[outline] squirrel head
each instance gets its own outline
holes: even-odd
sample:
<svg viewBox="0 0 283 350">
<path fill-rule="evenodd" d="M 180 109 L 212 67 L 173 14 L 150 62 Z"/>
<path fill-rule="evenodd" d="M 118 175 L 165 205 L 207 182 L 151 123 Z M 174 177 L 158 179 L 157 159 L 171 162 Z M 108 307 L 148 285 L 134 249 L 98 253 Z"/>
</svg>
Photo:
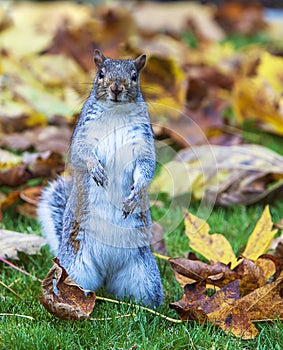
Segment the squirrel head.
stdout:
<svg viewBox="0 0 283 350">
<path fill-rule="evenodd" d="M 97 67 L 97 72 L 94 85 L 94 90 L 97 100 L 102 101 L 111 101 L 115 103 L 124 102 L 135 102 L 141 93 L 140 92 L 140 85 L 139 81 L 140 73 L 146 62 L 146 55 L 143 54 L 134 60 L 116 60 L 109 58 L 105 58 L 103 54 L 99 50 L 95 50 L 94 61 Z"/>
</svg>

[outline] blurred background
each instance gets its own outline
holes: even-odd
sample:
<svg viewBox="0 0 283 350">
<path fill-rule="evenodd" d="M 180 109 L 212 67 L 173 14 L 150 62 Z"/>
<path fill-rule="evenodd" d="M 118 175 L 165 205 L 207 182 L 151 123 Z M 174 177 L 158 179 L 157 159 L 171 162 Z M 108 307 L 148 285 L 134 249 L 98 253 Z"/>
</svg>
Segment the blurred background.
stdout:
<svg viewBox="0 0 283 350">
<path fill-rule="evenodd" d="M 184 1 L 63 1 L 0 1 L 0 8 L 0 187 L 0 200 L 2 212 L 13 206 L 18 213 L 35 217 L 35 208 L 42 186 L 64 170 L 71 134 L 83 104 L 91 89 L 95 71 L 93 60 L 94 47 L 102 50 L 105 56 L 127 58 L 134 58 L 144 52 L 148 58 L 147 65 L 142 75 L 142 90 L 149 107 L 156 139 L 164 141 L 174 152 L 204 145 L 230 147 L 225 153 L 223 148 L 220 157 L 227 166 L 224 172 L 210 183 L 208 178 L 200 180 L 201 175 L 197 172 L 190 185 L 185 181 L 176 194 L 191 193 L 193 199 L 200 199 L 204 194 L 213 191 L 213 200 L 222 205 L 254 203 L 272 194 L 277 194 L 282 187 L 282 164 L 280 156 L 283 152 L 283 101 L 282 97 L 283 67 L 283 19 L 280 1 L 204 1 L 200 2 Z M 171 193 L 167 177 L 153 183 L 152 191 Z M 263 147 L 252 151 L 246 146 L 243 157 L 235 147 L 255 144 Z M 160 159 L 160 163 L 170 162 L 175 154 L 171 152 Z M 235 169 L 239 169 L 239 163 L 242 171 L 235 181 Z M 215 181 L 220 185 L 217 190 L 212 186 Z M 188 161 L 191 170 L 194 165 Z"/>
</svg>

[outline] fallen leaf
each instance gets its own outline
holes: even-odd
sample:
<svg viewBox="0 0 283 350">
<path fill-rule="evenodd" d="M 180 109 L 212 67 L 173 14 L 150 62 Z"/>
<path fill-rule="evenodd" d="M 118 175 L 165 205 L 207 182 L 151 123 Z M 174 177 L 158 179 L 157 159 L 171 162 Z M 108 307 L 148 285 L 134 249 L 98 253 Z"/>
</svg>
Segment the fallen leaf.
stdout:
<svg viewBox="0 0 283 350">
<path fill-rule="evenodd" d="M 145 32 L 164 32 L 168 31 L 176 35 L 184 31 L 188 28 L 188 22 L 193 21 L 193 28 L 197 33 L 200 38 L 207 40 L 220 40 L 224 38 L 224 33 L 213 19 L 214 12 L 213 8 L 206 6 L 206 7 L 196 3 L 167 3 L 162 4 L 152 2 L 139 4 L 133 8 L 133 14 L 138 26 Z M 171 21 L 173 17 L 175 21 Z"/>
<path fill-rule="evenodd" d="M 30 255 L 38 254 L 42 246 L 46 244 L 45 239 L 36 235 L 32 234 L 26 234 L 13 231 L 5 230 L 0 229 L 0 239 L 1 243 L 0 252 L 0 257 L 7 258 L 15 260 L 18 259 L 18 252 L 24 253 Z"/>
<path fill-rule="evenodd" d="M 35 187 L 30 187 L 20 191 L 20 198 L 24 200 L 26 202 L 33 205 L 37 205 L 41 195 L 41 193 L 44 187 L 42 186 L 33 186 Z"/>
<path fill-rule="evenodd" d="M 201 281 L 185 285 L 184 290 L 184 294 L 181 300 L 177 302 L 170 303 L 170 308 L 174 309 L 183 321 L 190 320 L 195 320 L 200 323 L 202 323 L 206 320 L 206 316 L 204 312 L 201 307 L 208 298 L 209 297 L 204 294 L 206 290 L 206 285 L 204 281 Z"/>
<path fill-rule="evenodd" d="M 244 3 L 240 1 L 229 1 L 220 3 L 215 16 L 217 21 L 226 32 L 231 34 L 235 34 L 250 35 L 255 34 L 264 29 L 266 25 L 264 19 L 264 10 L 263 5 L 259 2 Z"/>
<path fill-rule="evenodd" d="M 234 272 L 240 276 L 240 292 L 246 294 L 251 292 L 260 287 L 261 287 L 266 284 L 266 280 L 267 280 L 266 276 L 264 275 L 264 271 L 258 265 L 252 261 L 247 259 L 242 259 L 239 264 L 233 270 Z M 274 263 L 273 266 L 274 268 Z M 275 273 L 275 268 L 274 271 Z"/>
<path fill-rule="evenodd" d="M 168 250 L 167 250 L 165 242 L 163 238 L 163 229 L 161 225 L 157 222 L 153 222 L 152 225 L 152 237 L 150 243 L 155 253 L 163 255 L 168 256 Z"/>
<path fill-rule="evenodd" d="M 36 3 L 22 2 L 14 6 L 12 6 L 9 12 L 12 23 L 10 27 L 3 32 L 0 37 L 0 46 L 15 57 L 21 57 L 30 55 L 44 51 L 49 46 L 52 41 L 53 36 L 57 29 L 61 27 L 64 23 L 70 26 L 77 26 L 91 16 L 88 6 L 79 5 L 74 3 L 62 2 L 58 2 L 55 7 L 53 3 Z"/>
<path fill-rule="evenodd" d="M 40 153 L 31 153 L 25 152 L 21 157 L 15 156 L 11 153 L 4 151 L 0 150 L 0 185 L 7 185 L 12 187 L 20 185 L 25 183 L 29 180 L 33 178 L 42 176 L 49 177 L 54 176 L 64 170 L 65 166 L 62 156 L 56 153 L 48 151 Z"/>
<path fill-rule="evenodd" d="M 265 51 L 258 54 L 259 63 L 256 68 L 256 73 L 251 76 L 246 76 L 244 75 L 236 80 L 234 87 L 232 90 L 232 102 L 236 117 L 238 122 L 242 124 L 245 120 L 254 121 L 257 127 L 270 132 L 278 134 L 282 136 L 283 132 L 282 121 L 283 121 L 282 104 L 283 102 L 281 93 L 282 91 L 282 78 L 278 72 L 281 72 L 283 68 L 283 58 L 278 56 L 272 55 Z"/>
<path fill-rule="evenodd" d="M 262 146 L 256 145 L 246 145 L 224 146 L 214 146 L 210 145 L 196 146 L 189 149 L 181 150 L 173 160 L 163 165 L 159 174 L 152 182 L 150 186 L 150 193 L 156 193 L 163 192 L 168 193 L 172 197 L 189 192 L 193 194 L 194 198 L 199 199 L 204 198 L 210 202 L 226 206 L 233 204 L 252 204 L 264 198 L 269 194 L 278 192 L 283 185 L 283 157 L 276 153 Z M 259 181 L 263 184 L 259 186 Z"/>
<path fill-rule="evenodd" d="M 276 320 L 277 318 L 282 319 L 283 317 L 283 300 L 282 296 L 283 280 L 283 273 L 281 273 L 279 277 L 275 281 L 265 285 L 257 289 L 251 293 L 243 297 L 235 302 L 234 306 L 247 312 L 249 319 L 253 321 Z"/>
<path fill-rule="evenodd" d="M 215 234 L 211 235 L 209 234 L 210 228 L 208 224 L 203 220 L 195 216 L 188 212 L 185 212 L 185 230 L 186 234 L 190 241 L 189 242 L 191 248 L 200 253 L 207 259 L 214 262 L 219 261 L 225 264 L 231 263 L 231 266 L 234 267 L 237 263 L 237 259 L 234 253 L 230 244 L 225 237 L 221 234 Z"/>
<path fill-rule="evenodd" d="M 1 135 L 0 147 L 4 147 L 16 151 L 24 151 L 32 147 L 34 147 L 38 152 L 51 151 L 56 152 L 63 155 L 66 155 L 69 148 L 70 141 L 71 137 L 71 128 L 67 126 L 59 126 L 51 125 L 43 128 L 39 127 L 34 128 L 20 132 L 15 132 Z"/>
<path fill-rule="evenodd" d="M 247 244 L 243 253 L 242 254 L 243 257 L 253 260 L 257 260 L 259 256 L 266 252 L 270 245 L 274 237 L 278 230 L 272 230 L 273 224 L 271 218 L 270 212 L 268 206 L 266 206 L 260 218 L 257 222 L 255 227 L 253 231 L 249 237 Z"/>
<path fill-rule="evenodd" d="M 240 338 L 244 340 L 254 339 L 258 335 L 258 331 L 250 319 L 246 310 L 238 306 L 233 305 L 227 306 L 219 309 L 207 315 L 210 321 L 214 324 L 219 325 L 222 330 L 229 334 L 231 333 L 235 336 Z"/>
<path fill-rule="evenodd" d="M 240 274 L 235 271 L 231 270 L 230 267 L 225 264 L 218 261 L 215 263 L 207 264 L 203 262 L 197 260 L 193 260 L 182 258 L 170 258 L 168 261 L 173 269 L 177 274 L 181 275 L 181 282 L 184 282 L 183 275 L 187 278 L 192 279 L 195 281 L 204 281 L 208 284 L 216 286 L 221 288 L 233 281 L 241 278 Z"/>
<path fill-rule="evenodd" d="M 254 326 L 249 318 L 246 310 L 235 305 L 240 298 L 239 285 L 239 280 L 235 280 L 220 290 L 216 292 L 213 296 L 209 297 L 205 295 L 206 289 L 204 282 L 198 282 L 184 286 L 184 294 L 181 300 L 170 304 L 170 308 L 174 309 L 182 320 L 195 320 L 199 323 L 203 323 L 208 321 L 215 325 L 219 325 L 225 332 L 234 334 L 236 336 L 245 339 L 253 339 L 258 333 L 257 329 Z"/>
<path fill-rule="evenodd" d="M 94 308 L 96 296 L 94 292 L 83 290 L 75 281 L 70 278 L 65 269 L 61 266 L 58 258 L 53 258 L 53 265 L 43 281 L 42 286 L 42 297 L 40 297 L 40 301 L 47 311 L 59 318 L 65 320 L 81 320 L 88 319 L 90 314 Z"/>
<path fill-rule="evenodd" d="M 29 203 L 25 203 L 17 205 L 16 210 L 16 212 L 22 215 L 33 219 L 37 219 L 37 210 L 36 206 L 33 205 Z"/>
</svg>

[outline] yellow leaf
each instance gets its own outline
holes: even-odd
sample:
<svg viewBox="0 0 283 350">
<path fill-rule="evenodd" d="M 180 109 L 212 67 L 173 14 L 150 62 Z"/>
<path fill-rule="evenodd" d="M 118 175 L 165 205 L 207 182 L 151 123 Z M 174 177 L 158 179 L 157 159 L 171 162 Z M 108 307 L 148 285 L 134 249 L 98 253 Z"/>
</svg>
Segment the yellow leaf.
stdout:
<svg viewBox="0 0 283 350">
<path fill-rule="evenodd" d="M 260 62 L 255 76 L 245 76 L 236 80 L 232 94 L 232 99 L 233 107 L 237 120 L 241 123 L 245 120 L 252 120 L 256 122 L 259 128 L 261 128 L 267 131 L 283 135 L 283 100 L 281 92 L 282 92 L 282 82 L 283 58 L 274 56 L 267 53 L 263 53 L 259 56 Z"/>
<path fill-rule="evenodd" d="M 269 208 L 270 207 L 266 206 L 261 217 L 258 221 L 251 235 L 250 236 L 245 249 L 242 255 L 248 259 L 255 260 L 261 255 L 266 252 L 270 245 L 277 231 L 278 230 L 272 230 L 273 222 L 272 224 Z"/>
<path fill-rule="evenodd" d="M 219 261 L 226 264 L 231 263 L 233 268 L 237 263 L 237 259 L 234 253 L 230 244 L 224 236 L 220 234 L 209 234 L 210 228 L 208 224 L 203 220 L 195 216 L 188 212 L 185 212 L 185 228 L 186 234 L 190 240 L 189 246 L 209 260 L 215 261 Z"/>
<path fill-rule="evenodd" d="M 0 149 L 0 170 L 6 170 L 8 169 L 16 166 L 22 164 L 23 158 L 22 160 L 22 156 L 15 155 L 15 154 L 6 150 Z"/>
</svg>

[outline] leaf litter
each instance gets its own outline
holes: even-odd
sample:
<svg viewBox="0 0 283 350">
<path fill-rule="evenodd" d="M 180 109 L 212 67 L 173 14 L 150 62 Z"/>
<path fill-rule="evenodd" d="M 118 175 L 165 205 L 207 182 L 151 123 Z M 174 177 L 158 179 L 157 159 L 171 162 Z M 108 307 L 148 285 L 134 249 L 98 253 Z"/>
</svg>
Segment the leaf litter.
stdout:
<svg viewBox="0 0 283 350">
<path fill-rule="evenodd" d="M 95 8 L 71 3 L 45 4 L 18 3 L 10 5 L 9 9 L 0 9 L 1 76 L 0 133 L 0 184 L 14 188 L 8 193 L 0 191 L 1 211 L 21 200 L 26 202 L 17 206 L 17 211 L 33 217 L 41 187 L 30 187 L 29 180 L 42 177 L 42 185 L 62 171 L 74 123 L 82 103 L 90 90 L 93 74 L 92 50 L 94 45 L 111 57 L 130 57 L 146 51 L 149 61 L 142 77 L 142 84 L 152 117 L 161 138 L 167 136 L 179 147 L 194 147 L 182 151 L 175 159 L 164 166 L 171 171 L 175 193 L 163 170 L 150 187 L 152 191 L 167 192 L 172 196 L 191 192 L 196 200 L 205 195 L 222 205 L 254 203 L 282 189 L 282 158 L 266 148 L 254 145 L 243 145 L 242 125 L 253 120 L 253 128 L 283 136 L 281 78 L 278 74 L 282 66 L 282 55 L 271 48 L 250 45 L 238 51 L 232 42 L 219 42 L 231 34 L 254 34 L 263 29 L 272 33 L 274 28 L 264 22 L 262 6 L 250 4 L 243 6 L 235 0 L 217 7 L 201 6 L 197 4 L 158 4 L 148 3 L 127 7 L 104 5 Z M 269 212 L 266 208 L 242 255 L 237 259 L 228 242 L 219 235 L 210 235 L 208 225 L 187 213 L 185 217 L 186 231 L 193 249 L 201 249 L 200 253 L 209 260 L 209 265 L 197 259 L 170 258 L 177 279 L 185 289 L 184 299 L 174 306 L 183 320 L 190 314 L 192 319 L 217 323 L 223 330 L 245 339 L 253 338 L 258 332 L 250 321 L 269 320 L 282 315 L 282 241 L 275 246 L 276 257 L 264 253 L 274 236 Z M 59 264 L 55 262 L 48 279 L 44 284 L 45 305 L 60 318 L 88 318 L 96 297 L 85 300 L 85 293 L 69 279 Z M 159 254 L 166 254 L 161 228 L 156 226 L 154 244 Z M 191 229 L 192 224 L 201 230 L 202 244 L 198 242 Z M 52 282 L 55 273 L 59 294 L 55 295 Z M 217 292 L 208 298 L 206 290 L 212 286 Z M 225 118 L 225 112 L 230 109 L 234 118 Z M 207 142 L 219 145 L 207 150 Z M 261 311 L 268 304 L 270 313 Z M 200 170 L 202 164 L 206 166 L 204 175 Z M 22 156 L 17 152 L 30 151 Z M 241 132 L 234 134 L 235 126 Z M 171 21 L 173 15 L 180 20 Z M 15 250 L 10 257 L 18 256 Z M 205 153 L 214 155 L 208 159 Z M 48 23 L 41 19 L 50 18 Z M 24 40 L 27 45 L 19 45 Z"/>
<path fill-rule="evenodd" d="M 190 247 L 210 261 L 208 264 L 197 259 L 172 258 L 168 260 L 174 271 L 177 280 L 184 288 L 184 295 L 180 301 L 171 303 L 170 307 L 176 311 L 182 320 L 194 320 L 200 323 L 210 322 L 217 325 L 224 331 L 232 334 L 243 339 L 252 339 L 259 333 L 252 322 L 283 319 L 283 261 L 279 258 L 265 253 L 269 247 L 272 240 L 277 231 L 272 229 L 272 224 L 268 206 L 267 205 L 249 238 L 244 251 L 238 259 L 230 247 L 226 249 L 229 244 L 225 237 L 219 234 L 209 234 L 209 226 L 205 221 L 187 212 L 185 214 L 185 228 L 189 241 Z M 207 295 L 208 288 L 214 288 L 215 292 L 211 297 Z"/>
</svg>

